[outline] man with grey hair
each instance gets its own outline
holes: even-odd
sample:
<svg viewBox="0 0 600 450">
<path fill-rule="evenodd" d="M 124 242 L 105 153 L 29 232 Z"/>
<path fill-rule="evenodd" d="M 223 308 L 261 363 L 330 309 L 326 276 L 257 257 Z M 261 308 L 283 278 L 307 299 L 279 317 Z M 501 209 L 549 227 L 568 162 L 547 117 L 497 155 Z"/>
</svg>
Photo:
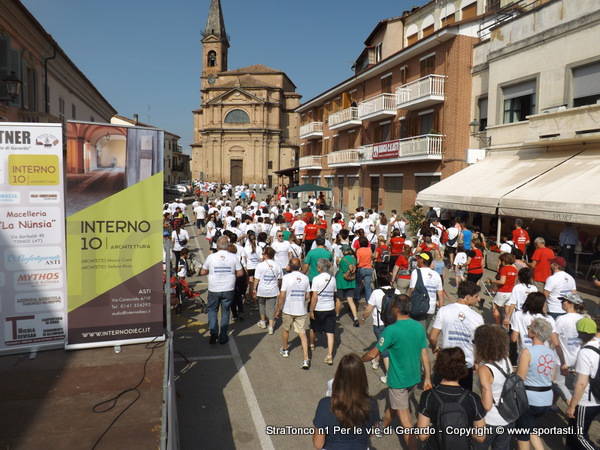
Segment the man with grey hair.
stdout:
<svg viewBox="0 0 600 450">
<path fill-rule="evenodd" d="M 217 339 L 221 345 L 228 342 L 228 329 L 231 304 L 234 298 L 236 277 L 242 276 L 244 273 L 239 259 L 235 254 L 228 251 L 229 243 L 229 238 L 226 236 L 221 236 L 217 241 L 217 251 L 207 257 L 202 267 L 200 274 L 202 276 L 208 275 L 208 316 L 210 336 L 209 344 L 216 344 Z M 219 329 L 218 316 L 218 310 L 222 306 L 221 321 L 221 325 Z"/>
<path fill-rule="evenodd" d="M 553 250 L 545 246 L 545 239 L 542 237 L 537 237 L 534 242 L 536 248 L 531 258 L 531 262 L 529 264 L 533 271 L 533 277 L 534 283 L 540 292 L 544 292 L 544 286 L 547 279 L 551 274 L 551 266 L 550 262 L 555 256 Z"/>
<path fill-rule="evenodd" d="M 289 355 L 288 347 L 289 333 L 293 327 L 300 338 L 304 357 L 302 367 L 303 370 L 308 370 L 310 366 L 310 361 L 308 353 L 308 345 L 306 333 L 308 322 L 308 316 L 306 306 L 310 284 L 307 276 L 300 271 L 301 263 L 300 258 L 292 258 L 289 263 L 290 273 L 283 276 L 275 318 L 278 318 L 283 312 L 282 319 L 282 346 L 280 350 L 281 357 L 287 358 Z"/>
<path fill-rule="evenodd" d="M 334 336 L 336 323 L 335 302 L 335 294 L 337 289 L 335 277 L 330 273 L 332 264 L 327 258 L 322 258 L 317 261 L 317 269 L 320 274 L 313 278 L 311 288 L 311 299 L 309 308 L 310 324 L 310 346 L 312 351 L 315 348 L 317 332 L 325 332 L 327 339 L 327 355 L 323 362 L 329 365 L 333 365 L 333 358 Z"/>
</svg>

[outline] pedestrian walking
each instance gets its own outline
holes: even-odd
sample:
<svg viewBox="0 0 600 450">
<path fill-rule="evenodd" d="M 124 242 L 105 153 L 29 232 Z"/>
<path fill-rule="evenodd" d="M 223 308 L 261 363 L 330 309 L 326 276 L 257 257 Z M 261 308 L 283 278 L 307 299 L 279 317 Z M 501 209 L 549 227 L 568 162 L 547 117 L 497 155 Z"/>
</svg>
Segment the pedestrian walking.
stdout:
<svg viewBox="0 0 600 450">
<path fill-rule="evenodd" d="M 280 281 L 284 275 L 281 267 L 278 263 L 274 261 L 275 251 L 270 247 L 266 247 L 262 254 L 263 261 L 256 266 L 254 275 L 255 283 L 253 286 L 253 295 L 258 301 L 260 320 L 257 324 L 259 328 L 268 328 L 268 335 L 272 335 L 274 331 L 276 302 L 280 291 Z"/>
<path fill-rule="evenodd" d="M 327 341 L 327 355 L 324 360 L 327 365 L 333 365 L 333 356 L 336 321 L 335 303 L 336 283 L 336 279 L 331 273 L 332 264 L 330 260 L 325 258 L 320 258 L 317 263 L 317 269 L 320 274 L 313 278 L 311 285 L 311 298 L 309 310 L 310 320 L 310 348 L 314 351 L 316 344 L 317 333 L 325 333 Z"/>
</svg>

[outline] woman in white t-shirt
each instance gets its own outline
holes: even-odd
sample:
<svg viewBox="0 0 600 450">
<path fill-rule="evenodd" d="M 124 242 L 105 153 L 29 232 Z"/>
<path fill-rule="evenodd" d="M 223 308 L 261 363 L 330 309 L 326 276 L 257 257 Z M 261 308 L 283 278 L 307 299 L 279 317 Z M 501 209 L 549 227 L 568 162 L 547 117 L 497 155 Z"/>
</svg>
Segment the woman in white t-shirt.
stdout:
<svg viewBox="0 0 600 450">
<path fill-rule="evenodd" d="M 302 259 L 304 254 L 300 239 L 298 238 L 294 235 L 293 234 L 290 238 L 290 253 L 292 257 L 296 257 Z"/>
<path fill-rule="evenodd" d="M 253 232 L 249 232 L 246 238 L 246 241 L 244 246 L 244 250 L 246 257 L 246 268 L 248 276 L 248 286 L 249 292 L 253 292 L 254 277 L 256 266 L 260 263 L 262 259 L 263 247 L 258 245 L 256 234 Z"/>
<path fill-rule="evenodd" d="M 582 345 L 576 326 L 577 322 L 584 317 L 584 306 L 583 301 L 579 295 L 575 294 L 568 294 L 559 298 L 562 308 L 567 312 L 556 319 L 556 331 L 562 352 L 564 356 L 564 364 L 561 365 L 560 370 L 556 377 L 555 382 L 565 397 L 565 400 L 568 404 L 572 396 L 572 392 L 567 386 L 567 378 L 570 374 L 573 375 L 578 353 Z"/>
<path fill-rule="evenodd" d="M 474 336 L 474 346 L 475 362 L 478 367 L 478 376 L 480 384 L 482 405 L 487 412 L 484 418 L 487 426 L 491 426 L 492 433 L 487 435 L 484 448 L 509 449 L 511 442 L 511 435 L 507 433 L 495 433 L 496 427 L 506 427 L 509 423 L 500 414 L 496 406 L 500 399 L 506 376 L 512 372 L 512 366 L 508 358 L 509 352 L 509 340 L 505 329 L 498 325 L 486 324 L 476 328 Z"/>
<path fill-rule="evenodd" d="M 313 278 L 311 285 L 311 299 L 309 307 L 310 321 L 310 348 L 314 351 L 316 340 L 316 333 L 323 332 L 326 334 L 327 342 L 327 355 L 323 362 L 329 365 L 333 365 L 333 356 L 336 321 L 335 302 L 335 294 L 337 290 L 335 276 L 331 274 L 331 262 L 323 258 L 318 260 L 317 265 L 317 269 L 320 274 Z"/>
</svg>

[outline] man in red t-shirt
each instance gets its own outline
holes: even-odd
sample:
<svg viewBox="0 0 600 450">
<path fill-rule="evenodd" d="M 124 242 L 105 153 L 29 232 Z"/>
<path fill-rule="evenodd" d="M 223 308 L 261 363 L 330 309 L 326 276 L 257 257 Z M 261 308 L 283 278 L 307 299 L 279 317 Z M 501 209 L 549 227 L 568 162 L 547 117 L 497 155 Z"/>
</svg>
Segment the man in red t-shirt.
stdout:
<svg viewBox="0 0 600 450">
<path fill-rule="evenodd" d="M 293 220 L 293 216 L 292 212 L 288 209 L 282 214 L 285 220 L 288 225 L 291 224 L 292 220 Z"/>
<path fill-rule="evenodd" d="M 529 245 L 530 241 L 530 237 L 527 231 L 521 227 L 523 223 L 521 219 L 515 219 L 515 228 L 512 232 L 512 240 L 515 246 L 525 255 L 527 245 Z"/>
<path fill-rule="evenodd" d="M 550 260 L 554 258 L 555 255 L 552 249 L 546 247 L 544 238 L 539 237 L 534 240 L 534 242 L 536 249 L 533 254 L 529 264 L 533 271 L 533 277 L 534 283 L 540 292 L 544 292 L 544 285 L 548 277 L 552 274 Z"/>
<path fill-rule="evenodd" d="M 313 219 L 310 219 L 304 229 L 304 238 L 305 254 L 308 254 L 312 247 L 312 245 L 318 234 L 319 228 L 314 222 Z"/>
</svg>

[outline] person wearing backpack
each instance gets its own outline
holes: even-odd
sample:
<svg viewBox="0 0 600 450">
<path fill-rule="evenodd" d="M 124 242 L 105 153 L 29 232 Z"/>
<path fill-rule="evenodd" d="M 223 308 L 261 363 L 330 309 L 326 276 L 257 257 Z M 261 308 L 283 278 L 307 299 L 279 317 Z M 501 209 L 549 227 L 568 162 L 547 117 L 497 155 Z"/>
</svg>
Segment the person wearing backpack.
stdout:
<svg viewBox="0 0 600 450">
<path fill-rule="evenodd" d="M 481 288 L 475 283 L 467 281 L 459 284 L 457 293 L 458 297 L 457 301 L 440 308 L 437 314 L 429 335 L 431 346 L 435 353 L 440 335 L 442 335 L 441 348 L 460 347 L 465 355 L 467 367 L 465 375 L 460 381 L 460 385 L 467 390 L 473 390 L 473 367 L 474 363 L 473 342 L 475 331 L 478 327 L 484 324 L 484 318 L 470 307 L 477 305 L 479 301 L 479 295 Z M 434 371 L 434 385 L 441 379 L 441 375 Z"/>
<path fill-rule="evenodd" d="M 506 432 L 502 433 L 496 433 L 496 427 L 502 427 L 506 429 L 512 427 L 518 416 L 528 408 L 528 402 L 522 381 L 516 374 L 512 373 L 512 366 L 509 360 L 509 339 L 505 329 L 498 325 L 486 324 L 476 328 L 474 339 L 475 361 L 478 367 L 477 371 L 480 385 L 482 403 L 486 412 L 484 420 L 486 425 L 491 427 L 492 433 L 487 435 L 484 448 L 490 448 L 494 450 L 511 450 L 511 435 Z M 504 398 L 505 386 L 509 387 L 507 381 L 510 376 L 517 378 L 522 388 L 519 396 Z M 506 415 L 507 410 L 515 412 L 510 416 Z M 511 400 L 520 399 L 520 403 L 511 402 Z"/>
<path fill-rule="evenodd" d="M 427 252 L 421 252 L 416 255 L 417 268 L 412 272 L 409 287 L 407 294 L 411 299 L 411 317 L 422 323 L 426 331 L 429 327 L 437 308 L 444 306 L 444 294 L 441 276 L 430 268 L 432 261 L 432 255 Z"/>
<path fill-rule="evenodd" d="M 400 291 L 391 287 L 389 273 L 385 271 L 377 272 L 377 278 L 381 287 L 374 290 L 368 300 L 367 306 L 363 313 L 362 320 L 366 320 L 371 314 L 373 323 L 373 331 L 376 338 L 377 343 L 385 327 L 395 322 L 395 316 L 391 308 L 395 296 L 400 295 Z M 380 355 L 383 361 L 386 374 L 389 368 L 389 352 L 382 352 Z M 376 371 L 379 367 L 379 358 L 372 359 L 372 368 Z M 387 375 L 384 375 L 379 378 L 383 384 L 387 383 Z"/>
<path fill-rule="evenodd" d="M 541 318 L 535 318 L 528 327 L 528 334 L 532 341 L 532 346 L 522 350 L 518 364 L 517 373 L 524 381 L 529 405 L 529 409 L 517 419 L 516 428 L 537 428 L 542 425 L 544 416 L 549 412 L 553 402 L 553 381 L 555 372 L 560 365 L 558 357 L 554 350 L 544 344 L 550 340 L 553 330 L 549 322 Z M 532 447 L 536 449 L 544 448 L 540 436 L 533 434 L 520 434 L 516 436 L 519 450 L 527 450 Z"/>
<path fill-rule="evenodd" d="M 352 249 L 348 244 L 342 244 L 341 249 L 343 255 L 338 264 L 338 270 L 336 274 L 337 297 L 336 308 L 336 314 L 338 321 L 343 307 L 343 302 L 347 300 L 352 316 L 353 323 L 358 323 L 358 315 L 356 306 L 354 302 L 354 293 L 356 285 L 356 278 L 357 262 Z"/>
<path fill-rule="evenodd" d="M 600 351 L 600 335 L 598 331 L 596 321 L 588 317 L 584 317 L 577 322 L 576 327 L 578 335 L 582 342 L 582 346 L 577 356 L 575 371 L 577 375 L 574 392 L 567 409 L 566 414 L 569 419 L 569 426 L 574 426 L 576 430 L 581 430 L 581 433 L 573 434 L 567 438 L 567 448 L 572 449 L 594 449 L 598 448 L 590 438 L 588 432 L 592 423 L 600 414 L 600 379 L 599 375 Z"/>
<path fill-rule="evenodd" d="M 466 376 L 466 364 L 464 351 L 457 347 L 450 347 L 440 351 L 434 365 L 434 372 L 441 377 L 441 383 L 434 388 L 424 392 L 421 397 L 417 422 L 417 427 L 423 429 L 432 426 L 438 431 L 433 435 L 423 433 L 418 436 L 420 440 L 426 442 L 425 448 L 432 450 L 467 450 L 472 448 L 472 440 L 481 444 L 486 438 L 483 432 L 485 411 L 478 395 L 461 387 L 460 381 Z M 456 429 L 474 428 L 472 437 L 446 433 L 445 430 L 449 427 Z"/>
<path fill-rule="evenodd" d="M 422 382 L 424 391 L 431 389 L 431 369 L 429 357 L 427 338 L 423 327 L 416 321 L 410 318 L 411 302 L 410 298 L 404 294 L 394 298 L 391 308 L 395 315 L 396 322 L 386 327 L 383 331 L 377 345 L 362 357 L 363 362 L 367 362 L 379 357 L 381 352 L 389 351 L 390 364 L 387 378 L 389 403 L 389 407 L 385 412 L 383 426 L 386 427 L 390 425 L 394 415 L 398 417 L 402 426 L 406 428 L 413 428 L 413 423 L 410 408 L 410 397 L 415 387 Z M 409 448 L 413 448 L 413 437 L 409 434 L 404 434 L 405 443 Z"/>
</svg>

